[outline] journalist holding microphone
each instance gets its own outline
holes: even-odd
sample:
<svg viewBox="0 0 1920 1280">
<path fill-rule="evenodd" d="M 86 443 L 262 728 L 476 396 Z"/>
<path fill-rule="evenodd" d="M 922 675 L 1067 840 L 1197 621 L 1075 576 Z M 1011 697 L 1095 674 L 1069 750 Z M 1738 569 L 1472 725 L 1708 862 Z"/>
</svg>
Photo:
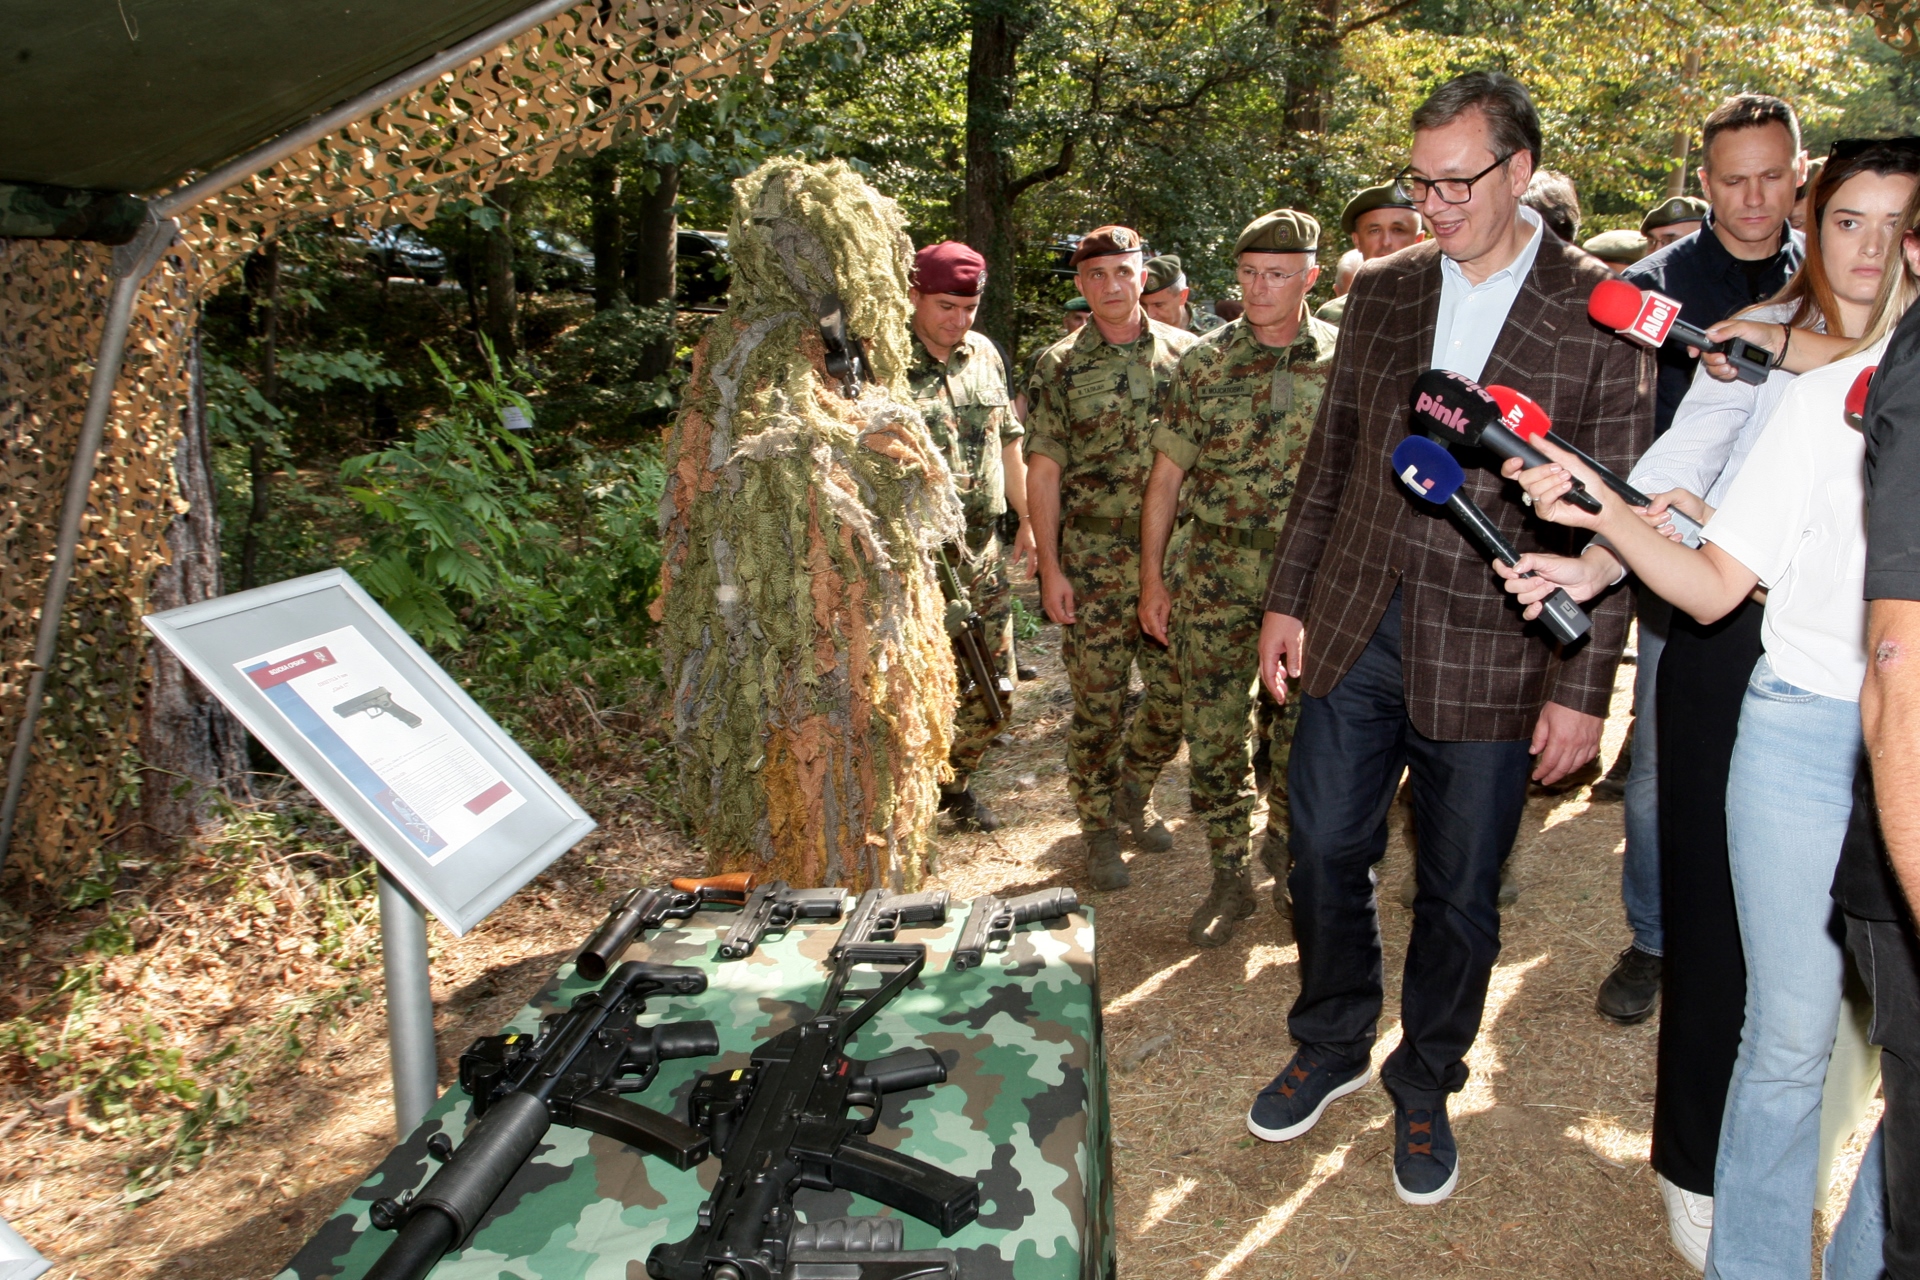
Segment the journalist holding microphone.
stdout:
<svg viewBox="0 0 1920 1280">
<path fill-rule="evenodd" d="M 1722 1121 L 1714 1181 L 1714 1226 L 1705 1264 L 1708 1277 L 1806 1277 L 1810 1266 L 1822 1088 L 1841 1004 L 1842 958 L 1830 892 L 1853 804 L 1854 767 L 1861 743 L 1860 693 L 1867 666 L 1862 462 L 1866 447 L 1848 408 L 1920 283 L 1920 247 L 1907 237 L 1904 266 L 1888 269 L 1875 308 L 1849 355 L 1790 383 L 1718 507 L 1710 512 L 1700 549 L 1683 546 L 1654 527 L 1660 516 L 1643 514 L 1595 484 L 1591 471 L 1549 442 L 1541 447 L 1554 463 L 1515 473 L 1545 519 L 1600 532 L 1647 587 L 1704 626 L 1739 608 L 1757 585 L 1768 590 L 1759 654 L 1742 700 L 1726 795 L 1728 845 L 1734 900 L 1747 964 L 1745 1018 Z M 1598 517 L 1563 500 L 1574 477 L 1604 497 Z M 1920 218 L 1920 200 L 1910 197 L 1893 228 L 1905 236 Z M 1540 588 L 1515 579 L 1508 587 L 1525 600 Z"/>
<path fill-rule="evenodd" d="M 1557 417 L 1560 434 L 1623 473 L 1649 442 L 1654 393 L 1653 357 L 1587 321 L 1586 300 L 1608 269 L 1555 236 L 1521 200 L 1541 153 L 1540 123 L 1524 87 L 1501 73 L 1471 73 L 1445 83 L 1414 113 L 1412 154 L 1398 184 L 1431 225 L 1434 239 L 1362 265 L 1350 295 L 1328 384 L 1274 559 L 1260 641 L 1260 676 L 1274 697 L 1303 699 L 1289 771 L 1291 887 L 1301 986 L 1288 1021 L 1296 1053 L 1251 1107 L 1248 1129 L 1268 1141 L 1299 1137 L 1311 1129 L 1331 1102 L 1366 1085 L 1383 1002 L 1381 945 L 1372 874 L 1387 845 L 1387 813 L 1403 772 L 1410 771 L 1421 850 L 1402 998 L 1402 1039 L 1381 1073 L 1395 1104 L 1393 1179 L 1403 1201 L 1432 1205 L 1451 1195 L 1460 1174 L 1446 1098 L 1463 1087 L 1499 942 L 1498 879 L 1524 810 L 1529 776 L 1555 781 L 1595 756 L 1627 624 L 1627 598 L 1617 591 L 1593 605 L 1591 635 L 1564 649 L 1508 605 L 1480 550 L 1435 506 L 1409 496 L 1388 461 L 1409 430 L 1409 392 L 1433 367 L 1524 391 Z M 1554 530 L 1528 518 L 1494 470 L 1475 461 L 1460 491 L 1520 550 L 1573 550 Z"/>
</svg>

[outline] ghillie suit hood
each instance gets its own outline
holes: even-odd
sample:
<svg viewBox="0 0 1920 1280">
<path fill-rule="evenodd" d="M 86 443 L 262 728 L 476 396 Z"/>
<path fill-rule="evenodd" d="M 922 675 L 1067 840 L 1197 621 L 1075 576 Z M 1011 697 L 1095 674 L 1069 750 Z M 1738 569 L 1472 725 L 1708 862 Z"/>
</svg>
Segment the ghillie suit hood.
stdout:
<svg viewBox="0 0 1920 1280">
<path fill-rule="evenodd" d="M 738 182 L 729 242 L 734 274 L 728 308 L 698 347 L 680 416 L 670 433 L 661 517 L 664 561 L 657 615 L 677 748 L 681 802 L 715 869 L 750 869 L 797 883 L 906 888 L 918 882 L 929 855 L 956 694 L 954 668 L 930 552 L 959 536 L 963 521 L 947 468 L 906 391 L 909 244 L 900 210 L 840 161 L 818 166 L 784 158 L 769 162 Z M 871 375 L 851 400 L 845 360 L 830 361 L 820 318 L 838 299 L 848 332 L 863 340 Z"/>
</svg>

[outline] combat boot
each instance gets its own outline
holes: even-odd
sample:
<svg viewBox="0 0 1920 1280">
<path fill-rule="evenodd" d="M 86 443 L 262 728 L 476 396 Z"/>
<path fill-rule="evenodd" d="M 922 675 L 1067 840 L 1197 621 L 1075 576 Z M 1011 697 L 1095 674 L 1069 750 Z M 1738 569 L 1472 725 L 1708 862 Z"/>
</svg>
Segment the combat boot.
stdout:
<svg viewBox="0 0 1920 1280">
<path fill-rule="evenodd" d="M 1219 947 L 1231 939 L 1238 921 L 1254 914 L 1257 907 L 1250 868 L 1242 865 L 1237 871 L 1215 866 L 1212 887 L 1208 897 L 1195 912 L 1188 929 L 1189 941 L 1202 947 Z"/>
<path fill-rule="evenodd" d="M 1093 887 L 1104 892 L 1128 888 L 1131 882 L 1130 874 L 1122 858 L 1118 829 L 1109 829 L 1084 834 L 1088 855 L 1088 875 Z"/>
<path fill-rule="evenodd" d="M 1135 846 L 1145 852 L 1165 852 L 1172 848 L 1172 834 L 1154 809 L 1148 790 L 1123 782 L 1115 793 L 1113 804 L 1115 815 L 1127 825 Z"/>
<path fill-rule="evenodd" d="M 950 816 L 955 830 L 961 832 L 992 832 L 1002 825 L 990 808 L 976 798 L 969 788 L 955 792 L 942 791 L 938 810 Z"/>
<path fill-rule="evenodd" d="M 1286 834 L 1269 823 L 1260 852 L 1261 863 L 1274 878 L 1272 898 L 1276 911 L 1291 921 L 1293 912 L 1289 881 L 1292 859 Z"/>
</svg>

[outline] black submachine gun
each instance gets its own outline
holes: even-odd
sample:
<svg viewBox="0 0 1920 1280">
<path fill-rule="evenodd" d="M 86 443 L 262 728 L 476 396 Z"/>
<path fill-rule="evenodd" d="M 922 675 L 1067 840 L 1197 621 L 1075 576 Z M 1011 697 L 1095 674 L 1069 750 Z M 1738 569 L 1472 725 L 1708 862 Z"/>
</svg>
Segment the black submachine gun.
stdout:
<svg viewBox="0 0 1920 1280">
<path fill-rule="evenodd" d="M 879 943 L 849 946 L 836 962 L 818 1010 L 757 1050 L 745 1068 L 708 1074 L 696 1083 L 688 1105 L 694 1124 L 707 1132 L 723 1162 L 713 1193 L 701 1208 L 695 1232 L 679 1242 L 656 1245 L 645 1263 L 652 1280 L 805 1280 L 816 1275 L 841 1280 L 958 1280 L 957 1254 L 947 1249 L 903 1251 L 899 1219 L 853 1218 L 798 1224 L 792 1198 L 799 1188 L 851 1191 L 914 1216 L 950 1235 L 976 1218 L 980 1206 L 978 1182 L 870 1143 L 884 1094 L 944 1082 L 947 1070 L 938 1055 L 928 1049 L 909 1049 L 869 1063 L 846 1057 L 845 1046 L 862 1025 L 913 981 L 926 962 L 923 946 Z M 855 967 L 880 969 L 883 980 L 871 990 L 845 990 Z M 848 1118 L 849 1107 L 866 1111 L 862 1118 Z"/>
<path fill-rule="evenodd" d="M 649 997 L 658 994 L 696 994 L 706 989 L 706 976 L 699 969 L 625 961 L 598 990 L 578 996 L 569 1010 L 544 1018 L 539 1035 L 513 1034 L 480 1038 L 460 1056 L 459 1078 L 480 1121 L 456 1150 L 441 1134 L 428 1142 L 429 1153 L 445 1163 L 418 1193 L 400 1201 L 385 1197 L 370 1206 L 374 1226 L 399 1234 L 367 1273 L 367 1280 L 420 1280 L 458 1243 L 469 1236 L 554 1123 L 583 1128 L 631 1145 L 685 1170 L 699 1164 L 709 1153 L 708 1135 L 621 1096 L 648 1087 L 662 1060 L 718 1054 L 717 1032 L 710 1020 L 667 1023 L 644 1029 L 632 1025 Z"/>
</svg>

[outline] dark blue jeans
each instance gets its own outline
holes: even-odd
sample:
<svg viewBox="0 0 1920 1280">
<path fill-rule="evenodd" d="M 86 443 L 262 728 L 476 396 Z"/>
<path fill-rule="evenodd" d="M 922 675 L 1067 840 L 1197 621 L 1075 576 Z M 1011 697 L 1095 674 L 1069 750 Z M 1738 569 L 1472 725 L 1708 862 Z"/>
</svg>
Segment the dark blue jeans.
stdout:
<svg viewBox="0 0 1920 1280">
<path fill-rule="evenodd" d="M 1402 981 L 1402 1043 L 1387 1060 L 1382 1074 L 1390 1093 L 1407 1108 L 1432 1107 L 1467 1082 L 1466 1054 L 1477 1034 L 1491 972 L 1499 951 L 1498 874 L 1515 838 L 1526 799 L 1530 758 L 1528 742 L 1441 742 L 1415 730 L 1406 710 L 1401 660 L 1401 599 L 1397 591 L 1365 652 L 1326 698 L 1304 697 L 1288 773 L 1293 869 L 1289 878 L 1302 986 L 1289 1018 L 1290 1033 L 1304 1048 L 1356 1064 L 1371 1051 L 1383 1002 L 1382 955 L 1373 869 L 1386 852 L 1388 812 L 1404 769 L 1410 771 L 1419 848 L 1414 922 Z"/>
</svg>

